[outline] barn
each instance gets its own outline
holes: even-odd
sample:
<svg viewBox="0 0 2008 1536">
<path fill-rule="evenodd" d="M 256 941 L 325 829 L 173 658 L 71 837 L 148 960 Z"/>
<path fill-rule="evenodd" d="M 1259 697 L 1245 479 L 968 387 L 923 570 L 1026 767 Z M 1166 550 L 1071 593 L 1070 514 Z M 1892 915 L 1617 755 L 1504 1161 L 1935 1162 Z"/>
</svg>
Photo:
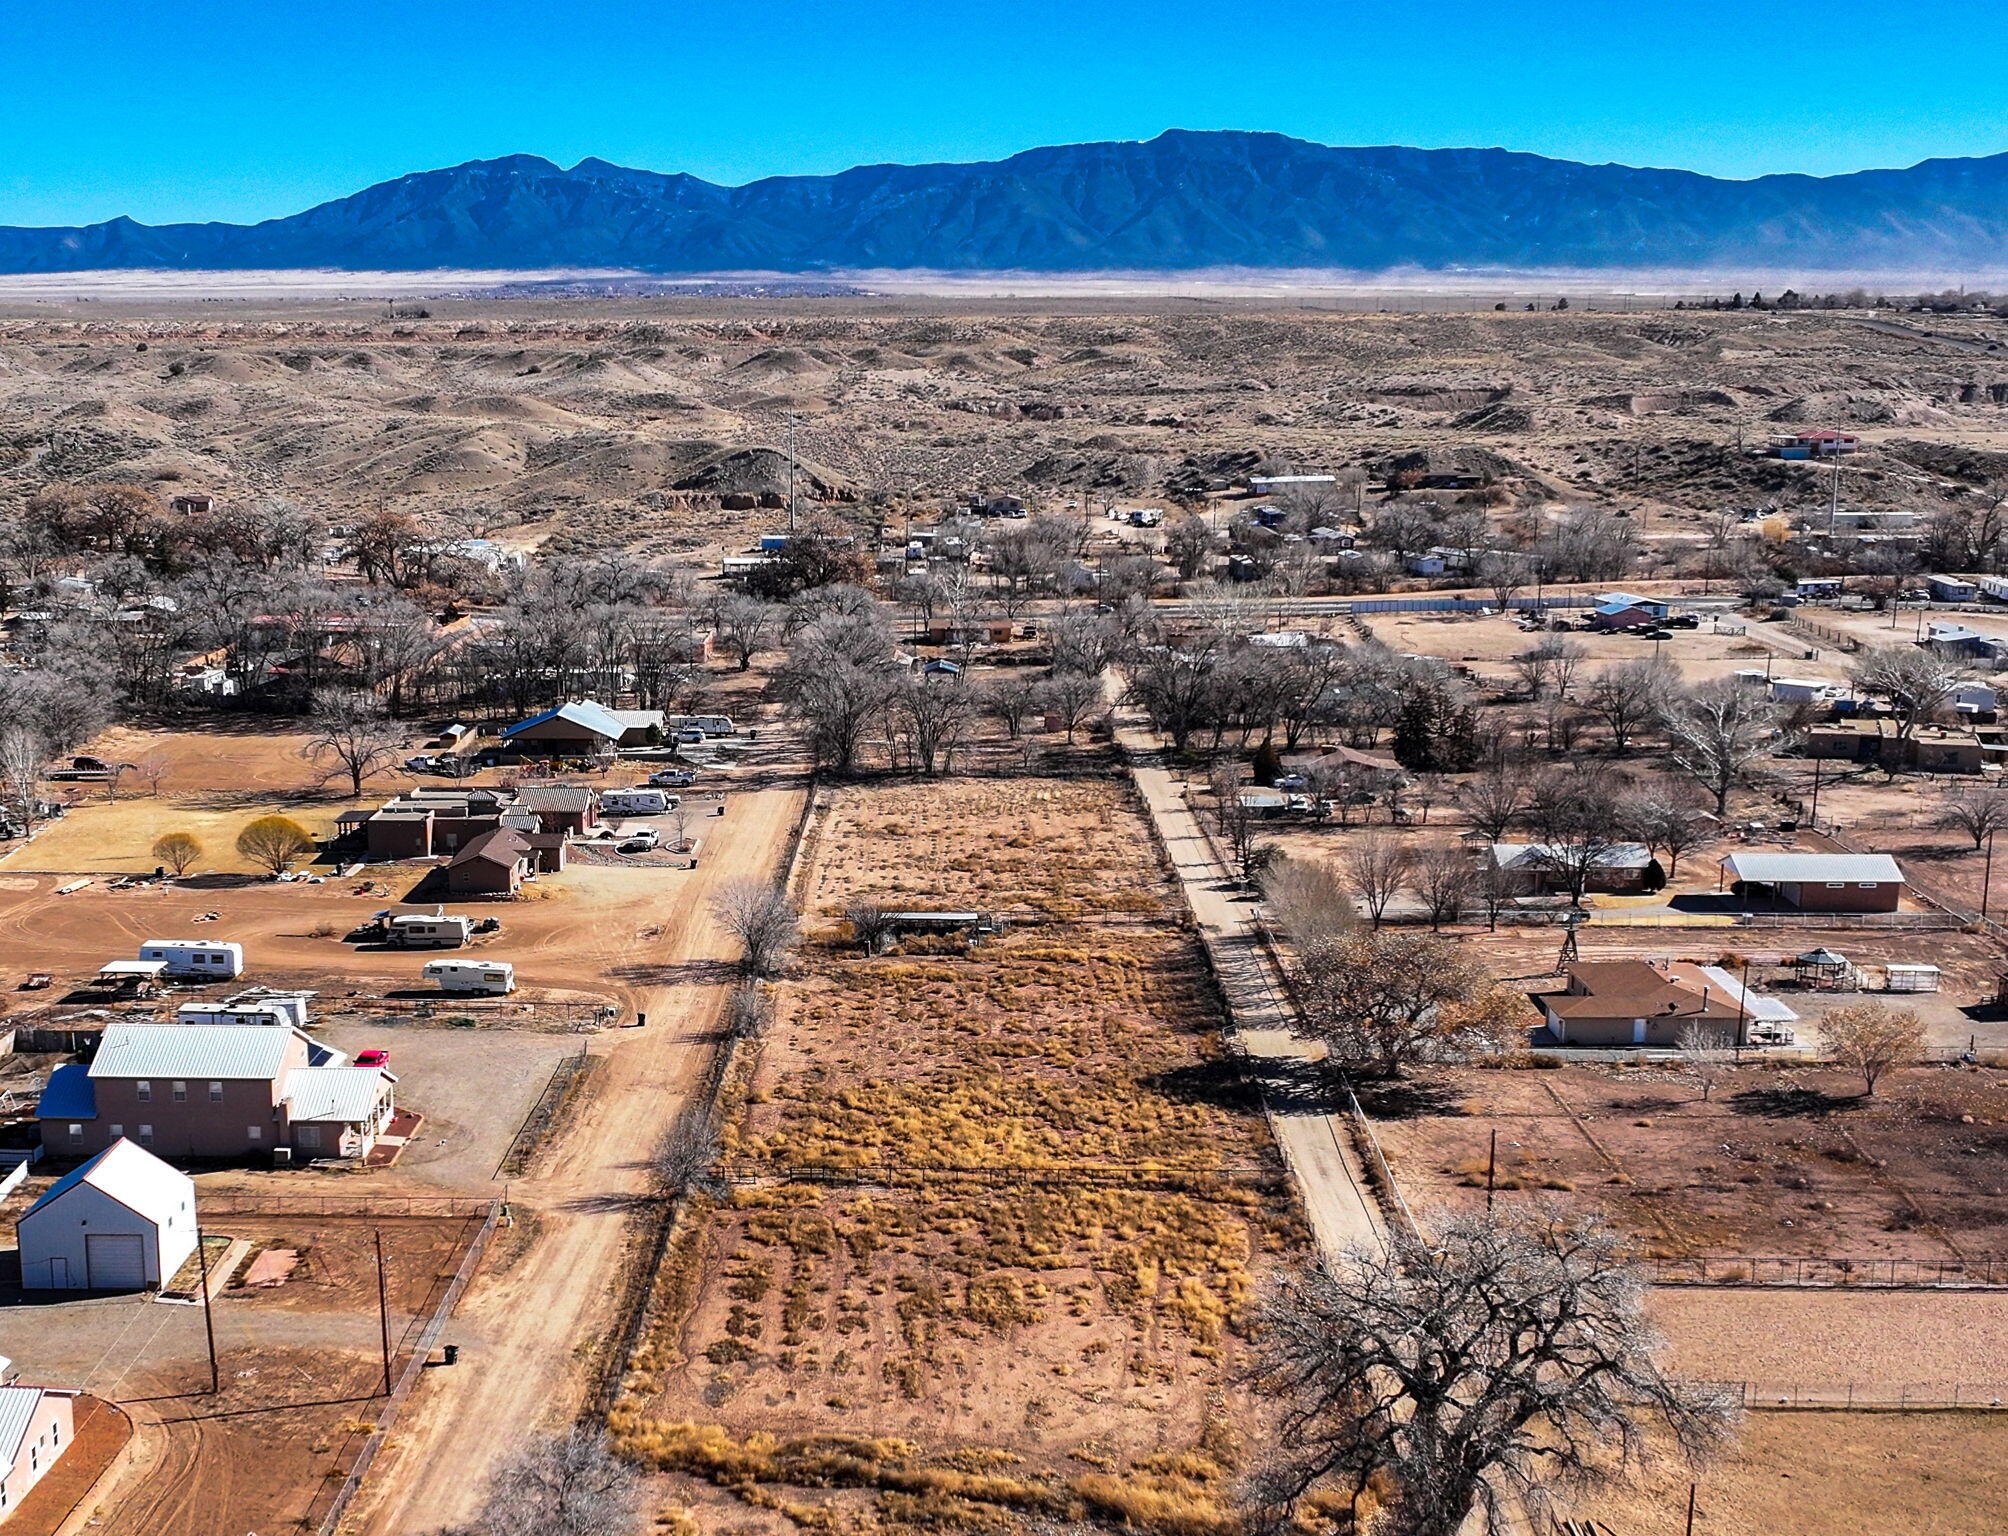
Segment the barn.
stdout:
<svg viewBox="0 0 2008 1536">
<path fill-rule="evenodd" d="M 20 1219 L 17 1228 L 22 1287 L 29 1289 L 139 1290 L 158 1287 L 171 1279 L 196 1246 L 196 1207 L 193 1180 L 123 1137 L 55 1183 Z"/>
</svg>

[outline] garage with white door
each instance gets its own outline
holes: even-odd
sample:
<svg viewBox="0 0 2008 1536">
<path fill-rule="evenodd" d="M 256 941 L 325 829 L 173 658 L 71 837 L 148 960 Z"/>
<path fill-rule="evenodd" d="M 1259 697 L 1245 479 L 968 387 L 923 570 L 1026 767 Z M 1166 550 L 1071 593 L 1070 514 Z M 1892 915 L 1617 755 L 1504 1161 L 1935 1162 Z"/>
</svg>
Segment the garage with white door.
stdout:
<svg viewBox="0 0 2008 1536">
<path fill-rule="evenodd" d="M 17 1222 L 22 1286 L 31 1289 L 133 1291 L 159 1287 L 171 1280 L 196 1247 L 195 1193 L 192 1179 L 132 1142 L 122 1139 L 57 1181 Z"/>
</svg>

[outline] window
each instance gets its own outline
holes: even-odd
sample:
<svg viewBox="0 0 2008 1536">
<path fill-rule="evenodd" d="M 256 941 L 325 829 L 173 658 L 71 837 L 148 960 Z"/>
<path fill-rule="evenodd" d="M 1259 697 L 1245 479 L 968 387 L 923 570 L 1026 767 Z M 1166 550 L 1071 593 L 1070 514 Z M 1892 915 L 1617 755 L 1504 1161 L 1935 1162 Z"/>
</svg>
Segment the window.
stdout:
<svg viewBox="0 0 2008 1536">
<path fill-rule="evenodd" d="M 111 1138 L 115 1140 L 123 1136 L 124 1132 L 124 1128 L 122 1124 L 114 1123 L 109 1128 L 109 1134 Z"/>
<path fill-rule="evenodd" d="M 221 1081 L 211 1081 L 208 1086 L 208 1096 L 211 1103 L 222 1102 L 224 1086 Z"/>
<path fill-rule="evenodd" d="M 1825 888 L 1834 889 L 1844 889 L 1847 883 L 1843 881 L 1828 881 Z"/>
<path fill-rule="evenodd" d="M 151 1085 L 149 1080 L 137 1080 L 136 1085 L 136 1093 L 138 1102 L 145 1103 L 151 1102 Z"/>
<path fill-rule="evenodd" d="M 254 1124 L 247 1127 L 247 1140 L 254 1143 L 262 1142 L 263 1127 Z"/>
<path fill-rule="evenodd" d="M 1877 882 L 1858 882 L 1858 889 L 1873 890 L 1877 888 Z"/>
<path fill-rule="evenodd" d="M 175 1081 L 172 1086 L 172 1098 L 174 1102 L 187 1102 L 187 1086 L 185 1081 Z"/>
<path fill-rule="evenodd" d="M 138 1141 L 143 1146 L 150 1146 L 153 1139 L 153 1126 L 149 1124 L 141 1124 L 138 1128 Z"/>
<path fill-rule="evenodd" d="M 84 1127 L 78 1123 L 71 1123 L 68 1127 L 68 1134 L 71 1139 L 81 1139 Z"/>
<path fill-rule="evenodd" d="M 302 1149 L 319 1149 L 321 1145 L 321 1129 L 318 1125 L 303 1124 L 297 1127 L 297 1138 Z"/>
</svg>

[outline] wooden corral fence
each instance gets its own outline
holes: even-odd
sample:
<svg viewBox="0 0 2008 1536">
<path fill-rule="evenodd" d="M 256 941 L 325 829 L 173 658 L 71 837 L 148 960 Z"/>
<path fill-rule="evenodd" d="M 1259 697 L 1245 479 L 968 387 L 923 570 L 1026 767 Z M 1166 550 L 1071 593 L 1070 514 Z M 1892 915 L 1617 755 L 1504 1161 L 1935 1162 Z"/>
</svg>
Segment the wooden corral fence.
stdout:
<svg viewBox="0 0 2008 1536">
<path fill-rule="evenodd" d="M 487 1215 L 496 1203 L 479 1197 L 376 1194 L 359 1191 L 353 1194 L 230 1193 L 204 1194 L 199 1204 L 203 1218 L 238 1215 L 459 1219 Z"/>
</svg>

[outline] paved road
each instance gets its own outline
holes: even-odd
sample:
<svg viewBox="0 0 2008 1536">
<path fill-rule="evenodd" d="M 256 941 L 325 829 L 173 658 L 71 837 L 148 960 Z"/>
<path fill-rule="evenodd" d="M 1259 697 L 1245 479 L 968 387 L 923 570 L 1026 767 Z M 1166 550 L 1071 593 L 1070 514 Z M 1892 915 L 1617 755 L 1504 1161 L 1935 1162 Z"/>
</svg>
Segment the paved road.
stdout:
<svg viewBox="0 0 2008 1536">
<path fill-rule="evenodd" d="M 1140 720 L 1118 716 L 1118 734 L 1151 815 L 1167 847 L 1222 984 L 1233 1019 L 1235 1043 L 1246 1056 L 1261 1087 L 1273 1131 L 1292 1172 L 1320 1251 L 1333 1256 L 1352 1247 L 1384 1247 L 1387 1234 L 1345 1119 L 1300 1102 L 1314 1049 L 1292 1031 L 1293 1015 L 1272 960 L 1254 925 L 1252 904 L 1237 898 L 1176 778 L 1158 764 L 1158 743 Z"/>
</svg>

